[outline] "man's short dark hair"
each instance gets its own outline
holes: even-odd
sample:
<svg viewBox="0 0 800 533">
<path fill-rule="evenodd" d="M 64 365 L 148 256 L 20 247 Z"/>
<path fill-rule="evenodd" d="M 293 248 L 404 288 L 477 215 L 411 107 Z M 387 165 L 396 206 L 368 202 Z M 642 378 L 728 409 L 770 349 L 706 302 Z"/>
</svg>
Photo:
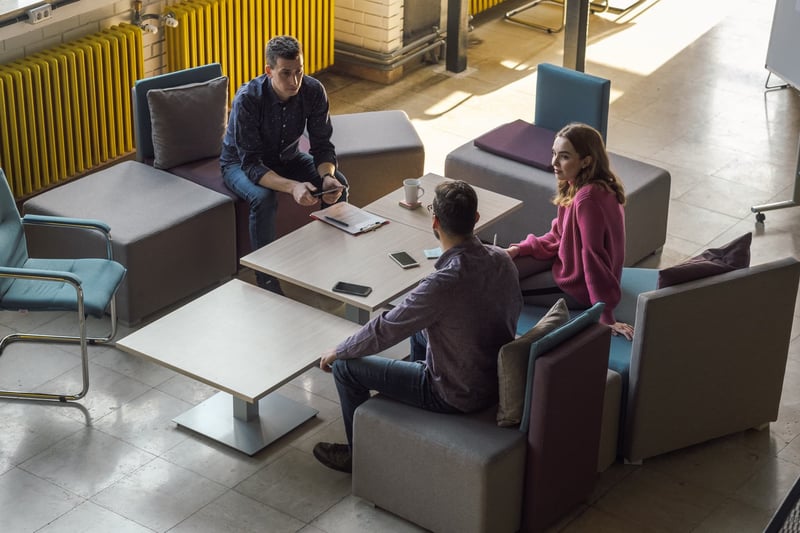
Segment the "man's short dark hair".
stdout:
<svg viewBox="0 0 800 533">
<path fill-rule="evenodd" d="M 293 60 L 297 59 L 302 53 L 302 48 L 298 40 L 291 36 L 286 35 L 274 37 L 267 43 L 265 52 L 267 65 L 273 68 L 277 65 L 278 58 Z"/>
<path fill-rule="evenodd" d="M 438 218 L 441 229 L 448 234 L 456 236 L 468 236 L 473 233 L 477 211 L 477 196 L 474 190 L 468 183 L 458 180 L 441 182 L 436 188 L 433 203 L 433 214 Z"/>
</svg>

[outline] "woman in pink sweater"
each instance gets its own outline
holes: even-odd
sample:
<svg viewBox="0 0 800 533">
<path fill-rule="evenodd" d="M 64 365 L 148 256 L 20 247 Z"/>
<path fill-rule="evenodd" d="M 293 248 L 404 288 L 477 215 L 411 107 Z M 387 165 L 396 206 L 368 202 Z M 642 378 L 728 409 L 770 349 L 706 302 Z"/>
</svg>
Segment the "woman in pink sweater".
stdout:
<svg viewBox="0 0 800 533">
<path fill-rule="evenodd" d="M 586 308 L 599 301 L 606 304 L 601 321 L 611 327 L 614 333 L 632 340 L 633 326 L 615 320 L 614 311 L 620 300 L 620 280 L 624 261 L 625 241 L 624 216 L 625 193 L 622 183 L 612 171 L 601 135 L 591 126 L 575 123 L 566 126 L 557 133 L 553 146 L 552 164 L 557 181 L 557 194 L 553 201 L 558 210 L 550 231 L 542 236 L 529 235 L 524 241 L 510 246 L 507 251 L 515 261 L 520 273 L 520 283 L 527 303 L 550 305 L 563 296 L 571 308 Z"/>
</svg>

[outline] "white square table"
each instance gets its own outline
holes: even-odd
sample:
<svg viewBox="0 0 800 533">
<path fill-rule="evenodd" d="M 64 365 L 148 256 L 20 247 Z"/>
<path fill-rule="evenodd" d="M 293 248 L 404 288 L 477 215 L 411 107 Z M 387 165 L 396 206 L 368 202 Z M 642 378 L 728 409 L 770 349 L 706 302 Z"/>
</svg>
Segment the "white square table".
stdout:
<svg viewBox="0 0 800 533">
<path fill-rule="evenodd" d="M 176 423 L 248 454 L 252 455 L 317 414 L 316 410 L 287 398 L 273 391 L 316 364 L 321 353 L 337 344 L 359 328 L 352 322 L 237 280 L 232 280 L 118 341 L 117 346 L 222 391 L 174 419 Z"/>
<path fill-rule="evenodd" d="M 367 205 L 364 209 L 372 213 L 388 219 L 426 231 L 431 231 L 431 215 L 425 207 L 433 202 L 435 188 L 438 184 L 450 180 L 437 174 L 429 173 L 419 178 L 425 193 L 420 199 L 421 205 L 413 210 L 399 206 L 400 201 L 404 200 L 404 192 L 401 188 L 378 199 Z M 478 187 L 473 186 L 478 198 L 478 209 L 480 217 L 475 227 L 475 234 L 480 232 L 501 218 L 514 212 L 522 207 L 522 201 Z"/>
</svg>

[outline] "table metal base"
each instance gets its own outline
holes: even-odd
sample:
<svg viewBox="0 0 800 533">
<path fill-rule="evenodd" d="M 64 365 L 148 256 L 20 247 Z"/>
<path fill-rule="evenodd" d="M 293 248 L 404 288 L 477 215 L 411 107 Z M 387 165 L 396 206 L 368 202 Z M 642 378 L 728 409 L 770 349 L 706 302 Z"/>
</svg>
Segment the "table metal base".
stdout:
<svg viewBox="0 0 800 533">
<path fill-rule="evenodd" d="M 220 392 L 172 420 L 179 425 L 196 432 L 251 456 L 316 415 L 318 411 L 273 392 L 256 403 L 249 403 L 224 392 Z"/>
</svg>

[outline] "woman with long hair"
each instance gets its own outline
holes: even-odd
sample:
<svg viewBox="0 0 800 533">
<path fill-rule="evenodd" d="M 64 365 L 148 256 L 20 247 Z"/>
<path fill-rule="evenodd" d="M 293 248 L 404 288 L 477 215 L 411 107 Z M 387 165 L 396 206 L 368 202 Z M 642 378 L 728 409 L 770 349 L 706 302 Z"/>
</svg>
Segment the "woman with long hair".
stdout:
<svg viewBox="0 0 800 533">
<path fill-rule="evenodd" d="M 625 244 L 624 207 L 626 198 L 622 183 L 612 170 L 601 134 L 586 124 L 574 123 L 563 127 L 554 138 L 552 163 L 557 181 L 557 193 L 553 200 L 558 209 L 549 232 L 541 236 L 529 235 L 521 242 L 512 245 L 506 250 L 515 261 L 520 273 L 520 283 L 527 304 L 549 305 L 563 297 L 570 308 L 586 308 L 603 301 L 605 306 L 601 321 L 611 327 L 614 333 L 632 340 L 633 326 L 615 320 L 614 311 L 621 298 L 620 281 L 624 260 Z"/>
</svg>

